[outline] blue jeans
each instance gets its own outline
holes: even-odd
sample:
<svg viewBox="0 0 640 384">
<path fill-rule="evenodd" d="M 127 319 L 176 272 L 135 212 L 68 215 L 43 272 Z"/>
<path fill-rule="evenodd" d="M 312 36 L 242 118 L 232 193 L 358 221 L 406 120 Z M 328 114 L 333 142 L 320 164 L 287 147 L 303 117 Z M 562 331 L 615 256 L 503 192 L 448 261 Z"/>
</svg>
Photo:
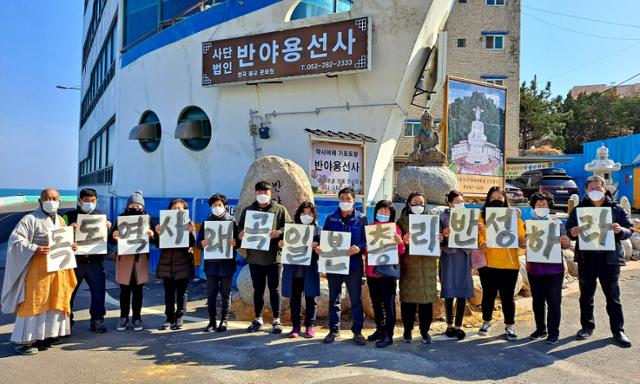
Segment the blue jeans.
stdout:
<svg viewBox="0 0 640 384">
<path fill-rule="evenodd" d="M 364 323 L 364 315 L 361 297 L 362 286 L 363 268 L 362 259 L 358 260 L 351 259 L 349 275 L 327 274 L 329 290 L 329 305 L 330 331 L 336 333 L 340 330 L 341 300 L 342 284 L 345 282 L 351 302 L 351 308 L 353 324 L 351 329 L 354 334 L 360 334 Z"/>
<path fill-rule="evenodd" d="M 77 285 L 72 293 L 71 302 L 72 313 L 70 318 L 73 319 L 73 302 L 80 286 L 83 280 L 86 280 L 90 290 L 91 297 L 90 312 L 91 320 L 103 320 L 106 313 L 105 303 L 106 289 L 106 278 L 103 265 L 103 261 L 94 257 L 91 261 L 78 262 L 75 273 L 77 280 Z"/>
</svg>

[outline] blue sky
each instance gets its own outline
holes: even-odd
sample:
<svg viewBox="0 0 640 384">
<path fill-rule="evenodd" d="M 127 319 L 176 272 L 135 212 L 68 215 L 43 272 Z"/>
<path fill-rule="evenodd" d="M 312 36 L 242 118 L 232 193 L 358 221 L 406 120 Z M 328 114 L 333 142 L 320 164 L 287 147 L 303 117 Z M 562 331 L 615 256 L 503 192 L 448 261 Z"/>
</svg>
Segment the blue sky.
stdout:
<svg viewBox="0 0 640 384">
<path fill-rule="evenodd" d="M 0 188 L 38 188 L 52 186 L 64 189 L 75 188 L 77 180 L 77 142 L 80 96 L 79 91 L 63 91 L 55 88 L 57 84 L 77 86 L 80 82 L 83 1 L 55 0 L 21 1 L 0 0 Z M 607 1 L 585 0 L 522 0 L 521 80 L 529 81 L 536 73 L 541 83 L 551 79 L 553 93 L 565 95 L 573 85 L 620 82 L 640 71 L 640 27 L 626 27 L 572 18 L 528 8 L 532 7 L 589 18 L 640 25 L 640 0 L 613 0 Z"/>
</svg>

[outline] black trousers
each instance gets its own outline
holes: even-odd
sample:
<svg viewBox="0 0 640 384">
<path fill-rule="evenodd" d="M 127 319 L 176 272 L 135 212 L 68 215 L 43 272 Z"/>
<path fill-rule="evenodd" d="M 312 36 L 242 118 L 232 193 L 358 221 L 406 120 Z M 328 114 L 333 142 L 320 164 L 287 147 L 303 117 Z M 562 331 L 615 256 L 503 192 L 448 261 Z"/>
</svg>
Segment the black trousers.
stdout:
<svg viewBox="0 0 640 384">
<path fill-rule="evenodd" d="M 121 311 L 120 318 L 128 318 L 131 309 L 132 311 L 132 321 L 139 320 L 141 319 L 141 313 L 143 298 L 143 284 L 135 285 L 137 284 L 125 285 L 120 284 L 120 309 Z"/>
<path fill-rule="evenodd" d="M 250 272 L 254 290 L 254 308 L 256 318 L 262 317 L 264 306 L 264 295 L 266 286 L 268 285 L 270 296 L 270 302 L 273 314 L 273 318 L 280 318 L 280 286 L 281 264 L 263 265 L 249 264 Z"/>
<path fill-rule="evenodd" d="M 401 302 L 401 317 L 403 324 L 405 333 L 409 333 L 413 330 L 416 317 L 416 309 L 418 314 L 420 334 L 425 335 L 429 332 L 433 314 L 433 307 L 432 303 L 424 304 L 409 303 Z"/>
<path fill-rule="evenodd" d="M 463 322 L 466 305 L 466 298 L 455 298 L 456 303 L 455 322 L 455 327 L 461 327 Z M 446 298 L 445 301 L 445 306 L 446 322 L 449 326 L 454 324 L 454 315 L 453 311 L 454 303 L 454 298 Z"/>
<path fill-rule="evenodd" d="M 505 325 L 511 325 L 515 324 L 515 307 L 514 292 L 517 281 L 519 270 L 513 269 L 500 269 L 487 267 L 483 267 L 478 270 L 483 290 L 482 306 L 483 318 L 484 321 L 491 321 L 496 298 L 498 293 L 500 294 Z"/>
<path fill-rule="evenodd" d="M 301 324 L 302 300 L 304 293 L 304 278 L 293 278 L 292 285 L 292 295 L 290 299 L 290 305 L 292 326 L 295 328 L 300 328 Z M 312 296 L 305 296 L 305 327 L 314 326 L 316 319 L 316 314 L 317 304 L 316 297 Z"/>
<path fill-rule="evenodd" d="M 377 330 L 383 331 L 388 337 L 393 337 L 396 320 L 396 298 L 397 280 L 390 278 L 377 278 L 367 277 L 367 282 L 374 312 L 374 316 Z"/>
<path fill-rule="evenodd" d="M 610 324 L 610 328 L 613 333 L 624 331 L 624 321 L 622 305 L 620 299 L 620 289 L 619 285 L 620 265 L 608 265 L 605 254 L 595 254 L 584 258 L 578 264 L 578 271 L 579 275 L 581 324 L 583 328 L 590 329 L 595 329 L 594 310 L 594 298 L 598 279 L 606 299 L 606 309 L 609 316 Z"/>
<path fill-rule="evenodd" d="M 532 304 L 537 330 L 543 332 L 548 332 L 550 336 L 559 337 L 559 328 L 561 317 L 562 288 L 564 280 L 564 272 L 556 274 L 548 275 L 533 275 L 529 272 L 528 277 L 532 294 Z M 545 315 L 545 308 L 546 310 L 546 318 Z"/>
<path fill-rule="evenodd" d="M 173 323 L 179 318 L 183 316 L 186 310 L 187 295 L 188 279 L 163 279 L 165 295 L 165 312 L 168 322 Z"/>
<path fill-rule="evenodd" d="M 221 321 L 228 320 L 229 309 L 231 300 L 232 276 L 223 276 L 225 277 L 211 276 L 207 275 L 207 306 L 210 322 L 215 322 L 217 317 L 217 297 L 219 292 L 222 300 L 221 307 Z"/>
<path fill-rule="evenodd" d="M 74 271 L 77 279 L 77 284 L 71 296 L 71 306 L 73 312 L 73 302 L 83 280 L 86 281 L 89 288 L 91 297 L 90 310 L 91 320 L 103 320 L 106 313 L 105 303 L 106 289 L 106 278 L 102 260 L 92 260 L 85 262 L 78 262 Z M 73 313 L 72 311 L 70 318 L 73 320 Z"/>
</svg>

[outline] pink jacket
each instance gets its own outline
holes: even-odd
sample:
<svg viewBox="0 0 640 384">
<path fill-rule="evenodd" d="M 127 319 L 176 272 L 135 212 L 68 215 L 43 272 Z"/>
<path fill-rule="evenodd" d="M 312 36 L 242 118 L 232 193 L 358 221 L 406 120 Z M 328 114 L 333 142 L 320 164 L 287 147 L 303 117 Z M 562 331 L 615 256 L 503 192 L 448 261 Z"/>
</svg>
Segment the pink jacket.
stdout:
<svg viewBox="0 0 640 384">
<path fill-rule="evenodd" d="M 377 274 L 374 273 L 375 266 L 372 266 L 366 265 L 366 276 L 369 277 L 376 278 L 380 278 L 381 276 Z M 401 255 L 405 253 L 405 247 L 406 247 L 404 242 L 401 242 L 398 246 L 398 254 Z M 396 231 L 399 236 L 402 237 L 402 233 L 401 229 L 397 224 L 396 227 Z M 365 263 L 367 263 L 368 259 L 368 255 L 366 250 L 364 254 L 365 258 Z M 382 223 L 377 220 L 373 222 L 376 223 Z"/>
</svg>

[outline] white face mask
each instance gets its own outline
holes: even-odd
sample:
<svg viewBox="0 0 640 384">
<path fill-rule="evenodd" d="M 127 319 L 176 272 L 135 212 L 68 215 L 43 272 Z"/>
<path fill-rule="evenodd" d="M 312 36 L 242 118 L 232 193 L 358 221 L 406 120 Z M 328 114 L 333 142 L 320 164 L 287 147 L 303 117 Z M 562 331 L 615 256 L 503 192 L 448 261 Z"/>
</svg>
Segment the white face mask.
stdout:
<svg viewBox="0 0 640 384">
<path fill-rule="evenodd" d="M 588 197 L 593 201 L 599 201 L 603 199 L 605 195 L 604 192 L 597 190 L 593 190 L 589 192 L 588 193 Z"/>
<path fill-rule="evenodd" d="M 301 223 L 307 225 L 309 225 L 313 223 L 314 221 L 314 217 L 311 215 L 301 215 L 300 218 Z"/>
<path fill-rule="evenodd" d="M 424 212 L 425 208 L 424 206 L 418 205 L 414 205 L 410 207 L 411 212 L 414 214 L 421 214 Z"/>
<path fill-rule="evenodd" d="M 458 204 L 454 204 L 453 207 L 454 208 L 458 208 L 462 209 L 465 208 L 465 203 L 456 203 Z"/>
<path fill-rule="evenodd" d="M 350 211 L 353 207 L 353 203 L 351 202 L 349 202 L 341 201 L 339 204 L 340 209 L 344 212 L 346 212 Z"/>
<path fill-rule="evenodd" d="M 96 209 L 96 203 L 81 202 L 81 210 L 86 213 L 89 213 Z"/>
<path fill-rule="evenodd" d="M 42 202 L 42 207 L 43 211 L 47 213 L 52 214 L 57 212 L 59 205 L 59 201 L 54 201 L 48 200 Z"/>
<path fill-rule="evenodd" d="M 269 195 L 265 194 L 258 194 L 256 198 L 257 202 L 261 204 L 266 204 L 270 202 L 271 201 L 271 197 Z"/>
<path fill-rule="evenodd" d="M 550 209 L 548 208 L 535 208 L 534 210 L 536 215 L 539 217 L 543 218 L 548 216 L 550 213 Z"/>
<path fill-rule="evenodd" d="M 212 214 L 217 217 L 218 217 L 222 216 L 225 212 L 225 208 L 220 206 L 216 206 L 211 208 Z"/>
</svg>

